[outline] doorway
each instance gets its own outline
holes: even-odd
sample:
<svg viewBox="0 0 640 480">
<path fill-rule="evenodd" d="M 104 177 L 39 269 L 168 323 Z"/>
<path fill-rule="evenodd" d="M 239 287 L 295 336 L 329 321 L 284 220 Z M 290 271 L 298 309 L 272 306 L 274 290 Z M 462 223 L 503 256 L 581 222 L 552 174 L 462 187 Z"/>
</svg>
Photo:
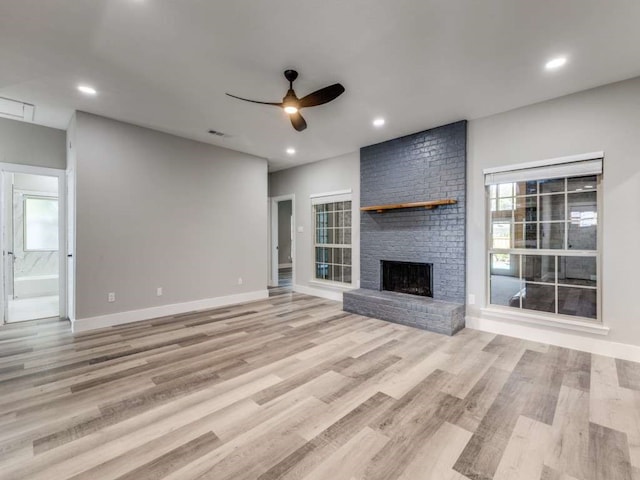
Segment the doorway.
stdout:
<svg viewBox="0 0 640 480">
<path fill-rule="evenodd" d="M 3 323 L 9 323 L 65 316 L 66 298 L 65 272 L 66 268 L 64 217 L 64 172 L 51 169 L 2 165 L 2 170 L 0 222 L 2 227 L 2 250 L 3 254 L 2 271 L 2 307 Z"/>
<path fill-rule="evenodd" d="M 293 195 L 288 195 L 273 198 L 271 211 L 272 223 L 271 286 L 277 287 L 292 288 L 294 283 L 295 273 L 295 259 L 294 214 L 294 199 Z"/>
</svg>

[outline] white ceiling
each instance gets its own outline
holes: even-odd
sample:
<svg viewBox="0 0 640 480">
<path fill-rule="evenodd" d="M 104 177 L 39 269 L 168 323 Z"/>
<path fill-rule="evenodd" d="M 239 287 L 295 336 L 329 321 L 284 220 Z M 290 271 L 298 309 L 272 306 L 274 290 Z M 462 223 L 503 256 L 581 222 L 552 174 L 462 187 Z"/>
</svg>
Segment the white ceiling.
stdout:
<svg viewBox="0 0 640 480">
<path fill-rule="evenodd" d="M 65 129 L 73 109 L 91 112 L 268 158 L 272 170 L 351 152 L 364 146 L 461 119 L 472 119 L 619 80 L 640 75 L 640 0 L 259 0 L 1 0 L 0 5 L 0 96 L 36 104 L 35 123 Z M 288 86 L 281 72 L 292 67 L 301 73 L 294 86 L 299 97 L 337 81 L 344 85 L 347 91 L 333 103 L 302 111 L 310 127 L 304 132 L 295 132 L 281 109 L 246 103 L 226 97 L 225 92 L 265 101 L 280 101 Z M 544 62 L 557 55 L 568 55 L 569 63 L 557 72 L 544 71 Z M 75 89 L 80 82 L 96 87 L 99 95 L 87 98 Z M 388 123 L 380 130 L 370 124 L 375 115 L 385 117 Z M 210 129 L 226 132 L 230 138 L 213 137 L 206 132 Z M 284 153 L 290 145 L 298 151 L 293 158 Z"/>
</svg>

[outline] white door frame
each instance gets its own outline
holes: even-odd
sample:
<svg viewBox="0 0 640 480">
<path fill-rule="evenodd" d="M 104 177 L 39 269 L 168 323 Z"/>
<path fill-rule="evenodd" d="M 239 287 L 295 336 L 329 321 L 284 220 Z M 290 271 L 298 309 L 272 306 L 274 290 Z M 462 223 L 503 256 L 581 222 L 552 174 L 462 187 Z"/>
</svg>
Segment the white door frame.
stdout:
<svg viewBox="0 0 640 480">
<path fill-rule="evenodd" d="M 289 194 L 271 197 L 271 237 L 270 241 L 271 245 L 270 252 L 271 272 L 269 285 L 273 287 L 278 286 L 278 226 L 278 203 L 284 201 L 291 200 L 292 204 L 292 216 L 295 230 L 296 207 L 295 204 L 295 194 Z M 292 285 L 296 285 L 296 237 L 295 232 L 292 232 L 291 246 L 292 268 Z"/>
<path fill-rule="evenodd" d="M 0 163 L 0 176 L 11 173 L 19 173 L 58 177 L 59 231 L 59 314 L 60 318 L 67 318 L 67 283 L 66 278 L 67 268 L 66 253 L 67 249 L 66 234 L 66 218 L 67 214 L 66 191 L 66 170 L 60 169 L 5 163 Z M 0 225 L 3 230 L 0 236 L 0 250 L 2 254 L 2 261 L 0 261 L 0 276 L 2 283 L 0 290 L 0 314 L 2 318 L 1 324 L 7 323 L 6 287 L 5 276 L 6 255 L 7 249 L 5 243 L 4 227 L 5 223 L 5 195 L 3 190 L 0 196 Z M 4 184 L 1 184 L 0 189 L 4 188 Z"/>
</svg>

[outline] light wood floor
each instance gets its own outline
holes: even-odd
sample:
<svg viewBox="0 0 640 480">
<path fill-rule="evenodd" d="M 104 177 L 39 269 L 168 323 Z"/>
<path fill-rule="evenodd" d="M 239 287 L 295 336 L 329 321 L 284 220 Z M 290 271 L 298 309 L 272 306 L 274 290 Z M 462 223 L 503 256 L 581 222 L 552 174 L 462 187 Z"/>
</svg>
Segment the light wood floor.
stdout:
<svg viewBox="0 0 640 480">
<path fill-rule="evenodd" d="M 275 479 L 342 480 L 364 479 L 441 480 L 481 479 L 594 480 L 640 480 L 640 364 L 470 330 L 448 337 L 342 312 L 338 303 L 276 289 L 269 300 L 233 307 L 154 320 L 73 336 L 65 323 L 48 321 L 0 327 L 0 478 L 37 480 L 94 479 Z"/>
</svg>

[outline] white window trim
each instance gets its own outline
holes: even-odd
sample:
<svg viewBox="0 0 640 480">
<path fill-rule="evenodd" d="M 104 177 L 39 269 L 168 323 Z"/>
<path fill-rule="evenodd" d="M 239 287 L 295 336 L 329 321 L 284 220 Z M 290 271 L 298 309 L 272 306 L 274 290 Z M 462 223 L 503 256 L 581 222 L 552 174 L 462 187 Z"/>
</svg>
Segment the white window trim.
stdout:
<svg viewBox="0 0 640 480">
<path fill-rule="evenodd" d="M 486 307 L 481 309 L 482 312 L 507 318 L 507 316 L 517 321 L 605 335 L 609 333 L 609 329 L 605 324 L 603 316 L 602 299 L 602 270 L 601 266 L 602 256 L 602 189 L 601 185 L 603 169 L 601 164 L 604 157 L 604 151 L 588 153 L 509 166 L 489 168 L 483 170 L 485 177 L 485 196 L 486 248 L 486 287 L 485 291 Z M 595 174 L 599 176 L 597 190 L 598 221 L 597 228 L 597 248 L 595 253 L 598 276 L 597 295 L 597 308 L 596 319 L 588 319 L 584 317 L 575 317 L 558 313 L 548 313 L 491 304 L 491 253 L 513 253 L 523 255 L 529 254 L 561 256 L 561 252 L 566 250 L 528 249 L 493 249 L 491 239 L 491 205 L 487 187 L 493 183 L 487 181 L 487 176 L 498 173 L 522 170 L 532 168 L 557 165 L 591 160 L 600 160 L 600 173 L 575 173 L 576 176 Z M 595 256 L 593 251 L 573 250 L 571 256 Z M 575 176 L 572 174 L 563 176 Z M 540 177 L 535 180 L 544 179 Z"/>
<path fill-rule="evenodd" d="M 345 189 L 336 191 L 321 193 L 310 194 L 311 203 L 312 227 L 312 269 L 313 275 L 309 282 L 318 286 L 323 286 L 337 288 L 343 290 L 349 290 L 354 288 L 354 271 L 353 266 L 354 262 L 353 233 L 353 195 L 351 189 Z M 346 244 L 326 244 L 326 248 L 348 248 L 351 250 L 351 283 L 341 282 L 323 279 L 316 277 L 316 247 L 319 247 L 316 243 L 316 221 L 314 207 L 316 205 L 339 202 L 343 202 L 348 201 L 352 202 L 352 207 L 351 211 L 352 219 L 351 231 L 352 235 L 351 240 L 347 247 Z"/>
</svg>

